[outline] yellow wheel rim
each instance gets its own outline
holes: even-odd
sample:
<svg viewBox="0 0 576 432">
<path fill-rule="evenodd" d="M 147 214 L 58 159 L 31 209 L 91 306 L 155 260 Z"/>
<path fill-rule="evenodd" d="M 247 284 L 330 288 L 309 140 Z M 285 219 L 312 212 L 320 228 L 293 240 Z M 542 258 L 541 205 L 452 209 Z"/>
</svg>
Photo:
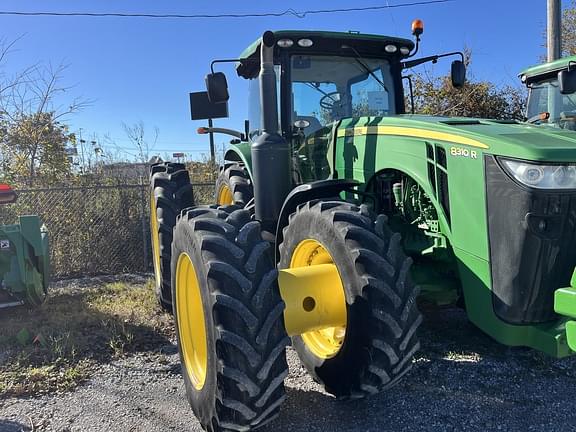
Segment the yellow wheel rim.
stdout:
<svg viewBox="0 0 576 432">
<path fill-rule="evenodd" d="M 346 326 L 337 326 L 303 333 L 301 336 L 308 349 L 317 357 L 327 359 L 335 356 L 340 350 L 345 338 L 346 330 Z M 293 253 L 290 264 L 290 268 L 327 264 L 334 264 L 332 257 L 322 244 L 315 240 L 311 239 L 306 239 L 298 244 Z M 339 289 L 342 290 L 340 298 L 342 298 L 344 310 L 345 310 L 345 295 L 342 282 Z"/>
<path fill-rule="evenodd" d="M 234 204 L 233 194 L 229 187 L 226 185 L 221 185 L 221 186 L 218 192 L 217 200 L 217 204 L 220 205 L 229 205 Z"/>
<path fill-rule="evenodd" d="M 205 383 L 207 371 L 208 355 L 205 321 L 200 288 L 196 272 L 190 258 L 186 253 L 181 253 L 178 259 L 176 271 L 176 309 L 180 342 L 185 366 L 192 383 L 197 390 L 201 390 Z"/>
<path fill-rule="evenodd" d="M 150 197 L 150 203 L 151 211 L 150 215 L 151 227 L 152 247 L 153 259 L 153 264 L 156 283 L 157 288 L 161 286 L 161 278 L 162 278 L 160 265 L 161 263 L 160 246 L 159 231 L 159 227 L 157 219 L 157 211 L 155 199 L 153 190 Z"/>
</svg>

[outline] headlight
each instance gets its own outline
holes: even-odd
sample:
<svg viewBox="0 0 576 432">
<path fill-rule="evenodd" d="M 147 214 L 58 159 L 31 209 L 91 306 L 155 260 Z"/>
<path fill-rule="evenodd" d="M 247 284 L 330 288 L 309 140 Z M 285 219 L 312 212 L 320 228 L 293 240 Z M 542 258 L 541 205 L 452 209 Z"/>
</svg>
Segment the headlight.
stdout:
<svg viewBox="0 0 576 432">
<path fill-rule="evenodd" d="M 567 164 L 547 165 L 514 160 L 501 159 L 506 170 L 519 182 L 530 187 L 541 189 L 576 189 L 576 164 Z"/>
</svg>

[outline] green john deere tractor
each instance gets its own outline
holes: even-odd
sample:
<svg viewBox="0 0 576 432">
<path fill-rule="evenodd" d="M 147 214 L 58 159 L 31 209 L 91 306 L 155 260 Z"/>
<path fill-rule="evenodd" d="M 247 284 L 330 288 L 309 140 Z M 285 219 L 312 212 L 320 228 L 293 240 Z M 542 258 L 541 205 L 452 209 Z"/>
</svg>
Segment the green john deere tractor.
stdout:
<svg viewBox="0 0 576 432">
<path fill-rule="evenodd" d="M 418 299 L 442 305 L 458 302 L 464 306 L 471 321 L 497 341 L 512 346 L 528 346 L 558 357 L 574 354 L 576 342 L 576 280 L 572 277 L 576 264 L 576 135 L 510 121 L 406 115 L 404 92 L 405 70 L 455 53 L 414 59 L 422 29 L 421 22 L 414 22 L 415 44 L 410 40 L 378 35 L 313 31 L 268 31 L 236 59 L 238 76 L 248 81 L 250 118 L 243 131 L 201 127 L 200 133 L 226 133 L 234 137 L 217 182 L 216 205 L 189 207 L 191 201 L 184 168 L 171 163 L 153 167 L 152 237 L 155 245 L 157 282 L 172 303 L 188 399 L 201 424 L 207 431 L 248 430 L 271 421 L 285 398 L 284 380 L 288 372 L 284 348 L 291 342 L 309 373 L 331 393 L 341 399 L 362 398 L 392 387 L 406 374 L 419 347 L 418 329 L 422 319 L 417 307 Z M 206 78 L 206 103 L 192 106 L 193 118 L 225 111 L 228 94 L 225 74 L 213 70 Z M 457 86 L 464 84 L 465 72 L 462 60 L 452 62 L 452 83 Z"/>
<path fill-rule="evenodd" d="M 39 216 L 20 216 L 18 223 L 13 225 L 0 225 L 0 309 L 8 307 L 23 305 L 35 307 L 43 303 L 48 291 L 50 273 L 48 235 L 45 227 L 41 225 Z M 0 184 L 0 205 L 13 203 L 17 197 L 15 192 L 6 184 Z"/>
<path fill-rule="evenodd" d="M 529 123 L 539 124 L 568 130 L 576 131 L 576 56 L 571 56 L 554 61 L 531 67 L 521 72 L 520 77 L 529 90 L 529 95 L 527 107 L 527 118 Z"/>
</svg>

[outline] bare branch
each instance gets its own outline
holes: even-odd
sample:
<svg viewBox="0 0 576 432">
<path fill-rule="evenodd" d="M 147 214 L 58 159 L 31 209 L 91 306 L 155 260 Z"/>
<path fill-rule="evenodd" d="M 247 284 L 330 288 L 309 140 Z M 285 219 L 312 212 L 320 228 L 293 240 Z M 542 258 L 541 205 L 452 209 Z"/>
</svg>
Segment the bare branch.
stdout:
<svg viewBox="0 0 576 432">
<path fill-rule="evenodd" d="M 143 162 L 147 162 L 150 158 L 150 152 L 155 145 L 156 145 L 159 133 L 159 130 L 156 126 L 154 129 L 154 134 L 153 143 L 151 147 L 147 139 L 145 139 L 145 127 L 143 122 L 141 121 L 130 126 L 122 122 L 122 126 L 127 136 L 132 143 L 136 148 L 138 153 L 138 157 L 139 161 Z"/>
</svg>

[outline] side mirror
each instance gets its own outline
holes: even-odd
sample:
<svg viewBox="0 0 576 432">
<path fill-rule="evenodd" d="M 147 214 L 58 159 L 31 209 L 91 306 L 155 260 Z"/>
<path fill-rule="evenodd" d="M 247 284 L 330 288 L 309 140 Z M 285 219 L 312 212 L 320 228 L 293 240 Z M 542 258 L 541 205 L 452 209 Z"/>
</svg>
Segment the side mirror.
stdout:
<svg viewBox="0 0 576 432">
<path fill-rule="evenodd" d="M 563 94 L 573 94 L 576 90 L 576 69 L 569 69 L 567 70 L 563 70 L 558 73 L 558 78 L 560 93 Z"/>
<path fill-rule="evenodd" d="M 228 117 L 228 105 L 226 102 L 220 103 L 212 103 L 210 100 L 207 92 L 194 92 L 190 94 L 190 98 L 191 120 L 204 120 L 209 119 L 224 118 Z"/>
<path fill-rule="evenodd" d="M 221 72 L 217 72 L 206 75 L 205 79 L 208 96 L 211 103 L 223 103 L 229 100 L 228 86 L 225 74 Z"/>
<path fill-rule="evenodd" d="M 0 204 L 7 204 L 15 202 L 17 198 L 16 192 L 8 185 L 6 184 L 0 184 Z"/>
<path fill-rule="evenodd" d="M 454 60 L 451 65 L 451 78 L 452 84 L 454 88 L 461 88 L 464 86 L 466 79 L 466 67 L 464 63 L 460 60 Z"/>
</svg>

